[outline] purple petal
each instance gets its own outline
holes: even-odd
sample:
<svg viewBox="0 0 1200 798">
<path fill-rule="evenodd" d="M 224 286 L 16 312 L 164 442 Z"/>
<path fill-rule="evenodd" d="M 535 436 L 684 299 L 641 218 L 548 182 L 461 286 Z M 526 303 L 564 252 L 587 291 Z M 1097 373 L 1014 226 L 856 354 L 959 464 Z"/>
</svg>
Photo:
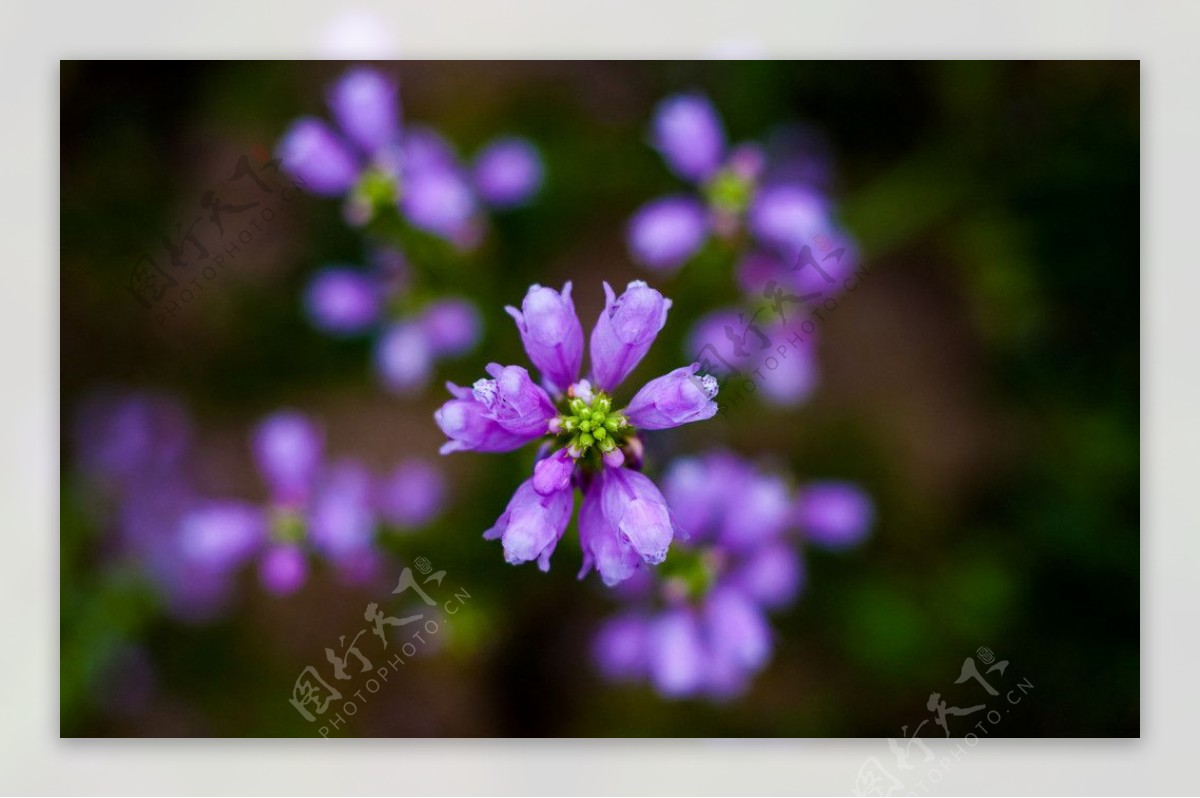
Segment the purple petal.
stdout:
<svg viewBox="0 0 1200 798">
<path fill-rule="evenodd" d="M 398 132 L 399 116 L 396 84 L 371 68 L 359 67 L 349 71 L 335 84 L 330 93 L 329 104 L 335 118 L 342 129 L 352 141 L 368 154 L 374 153 L 395 140 Z"/>
<path fill-rule="evenodd" d="M 536 148 L 526 140 L 518 138 L 506 138 L 494 142 L 484 149 L 477 158 L 473 170 L 475 186 L 484 201 L 498 208 L 513 207 L 524 203 L 540 188 L 543 177 L 543 168 L 540 156 Z"/>
<path fill-rule="evenodd" d="M 350 334 L 362 331 L 378 319 L 382 306 L 382 288 L 376 280 L 355 270 L 344 268 L 330 268 L 320 271 L 309 285 L 306 295 L 306 309 L 312 322 L 318 329 L 335 334 Z"/>
<path fill-rule="evenodd" d="M 642 206 L 630 220 L 627 233 L 629 247 L 635 261 L 648 268 L 667 271 L 675 269 L 697 252 L 708 236 L 708 215 L 699 201 L 685 197 L 665 197 Z"/>
<path fill-rule="evenodd" d="M 412 322 L 400 322 L 390 326 L 376 344 L 375 355 L 376 368 L 386 385 L 394 391 L 402 393 L 420 389 L 428 382 L 433 366 L 434 355 L 425 331 L 419 324 Z"/>
<path fill-rule="evenodd" d="M 693 541 L 702 541 L 710 536 L 725 507 L 724 484 L 712 478 L 706 461 L 699 458 L 679 458 L 672 463 L 663 478 L 663 493 L 680 529 Z"/>
<path fill-rule="evenodd" d="M 634 369 L 644 356 L 665 324 L 671 301 L 642 281 L 633 281 L 620 297 L 615 297 L 612 288 L 605 281 L 606 304 L 591 334 L 590 347 L 593 375 L 599 388 L 611 392 Z"/>
<path fill-rule="evenodd" d="M 769 626 L 760 609 L 739 591 L 723 586 L 710 593 L 705 602 L 704 617 L 714 656 L 719 659 L 728 659 L 739 667 L 751 672 L 759 670 L 771 656 L 771 635 Z"/>
<path fill-rule="evenodd" d="M 475 202 L 470 187 L 457 169 L 431 168 L 418 170 L 405 176 L 400 204 L 401 209 L 410 223 L 419 228 L 452 241 L 464 234 L 475 211 Z"/>
<path fill-rule="evenodd" d="M 501 538 L 506 561 L 513 565 L 536 560 L 542 572 L 549 570 L 549 560 L 570 519 L 573 505 L 573 491 L 569 488 L 544 496 L 534 490 L 532 477 L 519 487 L 495 525 L 484 534 L 485 539 Z"/>
<path fill-rule="evenodd" d="M 481 329 L 481 322 L 478 312 L 473 304 L 467 300 L 452 298 L 433 301 L 423 309 L 418 323 L 424 332 L 426 340 L 432 352 L 438 356 L 456 356 L 471 350 L 478 341 Z"/>
<path fill-rule="evenodd" d="M 725 136 L 720 118 L 710 101 L 702 95 L 693 93 L 671 96 L 660 102 L 656 110 L 653 127 L 653 142 L 673 171 L 686 180 L 697 182 L 707 179 L 720 167 L 725 149 Z"/>
<path fill-rule="evenodd" d="M 317 550 L 335 561 L 370 546 L 375 535 L 375 521 L 372 510 L 371 481 L 369 473 L 357 463 L 345 462 L 333 467 L 320 486 L 309 513 L 309 537 Z"/>
<path fill-rule="evenodd" d="M 783 184 L 766 188 L 760 192 L 752 204 L 749 213 L 749 224 L 751 231 L 763 245 L 783 248 L 793 253 L 806 244 L 811 245 L 817 235 L 825 233 L 831 227 L 827 202 L 824 197 L 812 190 L 803 186 Z"/>
<path fill-rule="evenodd" d="M 674 535 L 674 523 L 665 499 L 651 480 L 643 474 L 623 468 L 617 469 L 605 468 L 597 478 L 599 485 L 599 499 L 605 521 L 616 529 L 646 563 L 653 565 L 663 562 Z"/>
<path fill-rule="evenodd" d="M 647 667 L 647 651 L 649 644 L 649 625 L 647 619 L 637 614 L 627 614 L 607 620 L 598 632 L 592 646 L 593 656 L 598 669 L 607 678 L 614 681 L 627 681 L 644 677 Z"/>
<path fill-rule="evenodd" d="M 359 169 L 351 152 L 341 140 L 320 120 L 306 117 L 298 120 L 288 129 L 278 146 L 278 153 L 284 169 L 308 190 L 319 195 L 338 196 L 350 189 L 358 179 Z"/>
<path fill-rule="evenodd" d="M 198 565 L 220 571 L 234 570 L 251 557 L 264 542 L 267 530 L 266 517 L 260 508 L 243 502 L 227 501 L 214 501 L 203 505 L 184 516 L 180 528 L 180 543 L 183 554 L 190 561 Z"/>
<path fill-rule="evenodd" d="M 516 434 L 502 427 L 492 416 L 488 409 L 471 395 L 471 391 L 453 386 L 452 391 L 466 391 L 467 398 L 460 397 L 446 402 L 435 414 L 435 420 L 439 427 L 451 440 L 440 448 L 441 453 L 446 454 L 456 451 L 507 452 L 521 447 L 532 439 L 528 436 Z"/>
<path fill-rule="evenodd" d="M 651 628 L 648 655 L 650 675 L 655 688 L 665 696 L 674 697 L 690 695 L 703 688 L 708 657 L 703 644 L 699 623 L 693 613 L 686 609 L 674 609 L 665 613 L 654 622 Z"/>
<path fill-rule="evenodd" d="M 868 495 L 854 484 L 841 482 L 821 482 L 808 484 L 801 492 L 796 504 L 796 517 L 804 532 L 808 541 L 823 548 L 839 549 L 852 547 L 862 542 L 869 532 L 874 519 L 874 507 Z"/>
<path fill-rule="evenodd" d="M 793 504 L 786 482 L 781 478 L 771 475 L 753 474 L 740 485 L 736 506 L 726 513 L 720 536 L 722 543 L 734 548 L 747 549 L 775 539 L 782 535 L 792 518 Z"/>
<path fill-rule="evenodd" d="M 277 545 L 270 548 L 264 555 L 260 563 L 259 572 L 260 581 L 265 589 L 270 593 L 281 596 L 290 594 L 302 587 L 307 578 L 308 566 L 303 550 L 296 545 Z"/>
<path fill-rule="evenodd" d="M 580 542 L 584 555 L 579 578 L 583 578 L 594 566 L 606 586 L 613 587 L 632 577 L 639 569 L 641 557 L 629 541 L 607 517 L 604 512 L 601 479 L 595 479 L 584 496 L 579 515 L 579 528 Z"/>
<path fill-rule="evenodd" d="M 423 460 L 409 460 L 399 465 L 388 477 L 383 480 L 377 495 L 378 506 L 382 517 L 390 523 L 403 529 L 419 528 L 428 524 L 441 512 L 445 503 L 446 481 L 440 470 Z"/>
<path fill-rule="evenodd" d="M 451 145 L 438 132 L 426 127 L 409 127 L 404 134 L 402 147 L 403 171 L 405 179 L 416 173 L 430 170 L 452 170 L 458 168 L 457 158 Z"/>
<path fill-rule="evenodd" d="M 191 425 L 186 408 L 170 396 L 151 393 L 97 394 L 90 397 L 81 405 L 76 422 L 76 439 L 80 464 L 91 476 L 115 487 L 133 487 L 125 483 L 133 479 L 174 470 L 188 446 L 191 436 Z"/>
<path fill-rule="evenodd" d="M 486 369 L 493 379 L 479 379 L 473 386 L 473 396 L 503 428 L 528 440 L 546 434 L 549 421 L 556 416 L 555 406 L 546 391 L 532 381 L 527 370 L 519 366 L 502 366 L 492 362 Z"/>
<path fill-rule="evenodd" d="M 308 499 L 323 456 L 324 437 L 320 429 L 304 415 L 293 411 L 282 411 L 269 416 L 257 426 L 253 434 L 252 448 L 255 461 L 269 487 L 273 500 L 278 503 L 294 506 L 303 505 Z"/>
<path fill-rule="evenodd" d="M 688 423 L 710 419 L 717 413 L 718 408 L 714 398 L 718 391 L 716 379 L 712 375 L 696 376 L 700 364 L 692 364 L 650 381 L 636 394 L 624 412 L 634 427 L 648 430 L 667 429 Z"/>
<path fill-rule="evenodd" d="M 505 309 L 515 320 L 525 348 L 530 359 L 556 391 L 563 392 L 578 379 L 583 353 L 583 331 L 571 297 L 572 284 L 567 281 L 561 294 L 553 289 L 535 284 L 530 287 L 519 311 L 510 306 Z"/>
<path fill-rule="evenodd" d="M 535 464 L 533 480 L 534 489 L 541 495 L 546 495 L 566 489 L 570 484 L 576 461 L 571 457 L 566 449 L 561 449 L 553 454 L 540 460 Z"/>
<path fill-rule="evenodd" d="M 803 564 L 799 555 L 792 544 L 782 541 L 756 549 L 732 576 L 732 585 L 767 609 L 777 609 L 790 605 L 796 598 L 803 587 L 805 576 Z"/>
</svg>

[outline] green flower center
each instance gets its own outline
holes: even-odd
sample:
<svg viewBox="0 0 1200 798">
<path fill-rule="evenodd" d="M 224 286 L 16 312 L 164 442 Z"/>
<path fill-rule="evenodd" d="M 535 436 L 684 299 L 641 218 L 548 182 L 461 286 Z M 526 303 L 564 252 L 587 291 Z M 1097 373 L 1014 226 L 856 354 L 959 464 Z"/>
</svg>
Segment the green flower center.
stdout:
<svg viewBox="0 0 1200 798">
<path fill-rule="evenodd" d="M 716 210 L 733 214 L 739 214 L 746 209 L 751 199 L 754 187 L 753 182 L 729 168 L 726 168 L 717 173 L 704 187 L 704 193 L 710 206 Z"/>
<path fill-rule="evenodd" d="M 635 430 L 621 412 L 612 410 L 612 400 L 603 391 L 593 390 L 590 403 L 578 396 L 567 398 L 559 414 L 552 422 L 552 428 L 577 459 L 585 456 L 593 446 L 602 453 L 609 453 L 623 443 Z"/>
<path fill-rule="evenodd" d="M 269 533 L 272 541 L 278 543 L 298 543 L 304 540 L 306 533 L 304 518 L 300 513 L 293 509 L 285 507 L 276 507 L 271 510 L 269 522 Z"/>
<path fill-rule="evenodd" d="M 398 180 L 391 174 L 381 169 L 372 167 L 364 170 L 358 182 L 353 189 L 353 201 L 359 206 L 371 217 L 381 210 L 395 204 L 399 198 L 399 187 Z"/>
</svg>

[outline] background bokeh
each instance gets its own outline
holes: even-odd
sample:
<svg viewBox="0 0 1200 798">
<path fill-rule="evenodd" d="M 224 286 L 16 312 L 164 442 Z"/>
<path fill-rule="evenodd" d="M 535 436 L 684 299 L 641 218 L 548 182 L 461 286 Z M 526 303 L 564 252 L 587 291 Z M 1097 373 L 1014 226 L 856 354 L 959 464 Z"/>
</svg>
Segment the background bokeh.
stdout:
<svg viewBox="0 0 1200 798">
<path fill-rule="evenodd" d="M 588 658 L 588 635 L 614 604 L 595 580 L 574 581 L 578 551 L 566 541 L 549 575 L 504 565 L 497 545 L 480 541 L 528 466 L 529 454 L 447 457 L 454 502 L 441 523 L 389 543 L 401 558 L 427 557 L 472 598 L 437 650 L 411 663 L 352 720 L 349 733 L 364 735 L 732 735 L 893 736 L 927 716 L 925 698 L 936 690 L 953 699 L 960 663 L 980 646 L 989 646 L 1037 689 L 992 735 L 1112 736 L 1138 734 L 1138 71 L 1136 63 L 407 63 L 387 65 L 400 79 L 406 115 L 432 123 L 469 151 L 502 130 L 527 135 L 543 149 L 548 182 L 531 207 L 495 219 L 488 241 L 453 284 L 486 313 L 486 339 L 475 353 L 442 365 L 443 377 L 470 383 L 486 361 L 522 362 L 519 340 L 500 306 L 519 300 L 529 283 L 574 280 L 582 318 L 593 320 L 601 305 L 599 284 L 647 277 L 629 262 L 622 235 L 627 217 L 643 200 L 678 186 L 645 141 L 650 110 L 665 94 L 697 86 L 711 95 L 736 141 L 800 123 L 829 143 L 841 220 L 860 242 L 870 274 L 821 329 L 821 387 L 808 406 L 788 412 L 746 408 L 669 441 L 680 452 L 717 444 L 784 463 L 797 477 L 855 479 L 875 497 L 879 517 L 869 544 L 850 554 L 809 554 L 807 592 L 797 607 L 778 617 L 775 659 L 743 699 L 726 705 L 666 701 L 644 688 L 612 687 L 595 677 Z M 319 579 L 289 599 L 267 598 L 248 578 L 237 612 L 214 624 L 190 625 L 166 620 L 139 579 L 105 557 L 106 520 L 89 510 L 68 433 L 80 401 L 102 386 L 164 389 L 184 397 L 201 425 L 199 479 L 217 493 L 259 497 L 246 443 L 247 428 L 277 406 L 299 407 L 324 421 L 334 452 L 357 454 L 381 469 L 407 455 L 434 456 L 441 437 L 430 416 L 445 396 L 436 385 L 417 398 L 397 398 L 378 388 L 365 344 L 332 340 L 312 330 L 301 313 L 300 294 L 311 272 L 328 262 L 362 262 L 363 245 L 329 200 L 300 199 L 164 331 L 130 298 L 124 286 L 130 263 L 190 215 L 199 196 L 223 181 L 236 157 L 274 144 L 291 118 L 322 111 L 322 95 L 343 64 L 65 64 L 62 73 L 62 734 L 67 735 L 308 735 L 312 730 L 286 701 L 296 674 L 337 638 L 361 627 L 362 605 L 385 597 Z M 688 322 L 704 309 L 686 269 L 672 280 L 650 279 L 679 304 L 642 374 L 659 373 L 678 361 Z"/>
</svg>

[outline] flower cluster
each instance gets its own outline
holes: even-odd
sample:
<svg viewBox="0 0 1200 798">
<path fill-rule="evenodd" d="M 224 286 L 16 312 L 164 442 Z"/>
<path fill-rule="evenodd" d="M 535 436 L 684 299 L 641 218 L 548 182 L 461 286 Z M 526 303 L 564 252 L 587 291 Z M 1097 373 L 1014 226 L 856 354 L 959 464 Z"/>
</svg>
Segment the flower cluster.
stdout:
<svg viewBox="0 0 1200 798">
<path fill-rule="evenodd" d="M 697 374 L 698 365 L 684 366 L 646 383 L 621 410 L 611 396 L 646 354 L 665 322 L 672 302 L 641 281 L 630 283 L 620 297 L 604 282 L 606 303 L 590 335 L 591 377 L 580 380 L 584 346 L 583 329 L 572 302 L 570 282 L 560 292 L 536 284 L 529 289 L 519 310 L 509 306 L 530 360 L 540 372 L 542 385 L 536 384 L 524 367 L 489 364 L 487 374 L 470 388 L 448 384 L 453 397 L 435 413 L 437 423 L 450 440 L 442 448 L 443 453 L 458 451 L 507 452 L 538 440 L 545 442 L 531 477 L 520 485 L 496 525 L 485 533 L 485 539 L 501 539 L 506 561 L 517 564 L 536 560 L 544 571 L 571 518 L 576 488 L 584 495 L 578 521 L 584 560 L 581 577 L 594 567 L 610 587 L 631 577 L 641 566 L 661 564 L 676 533 L 674 516 L 656 485 L 641 472 L 642 446 L 638 430 L 660 430 L 710 418 L 717 412 L 715 379 Z"/>
<path fill-rule="evenodd" d="M 719 353 L 713 361 L 726 367 L 721 378 L 733 372 L 753 372 L 774 348 L 765 342 L 783 343 L 790 336 L 781 334 L 789 312 L 797 316 L 811 305 L 839 292 L 855 261 L 855 246 L 833 219 L 833 206 L 819 180 L 822 170 L 797 167 L 797 161 L 810 162 L 812 157 L 801 158 L 791 145 L 775 153 L 757 142 L 728 146 L 723 122 L 709 99 L 697 92 L 666 97 L 656 108 L 651 139 L 673 173 L 697 188 L 696 194 L 666 196 L 646 203 L 630 220 L 627 237 L 631 254 L 640 265 L 661 272 L 673 272 L 694 256 L 712 236 L 731 244 L 740 255 L 735 274 L 747 300 L 743 308 L 718 310 L 698 321 L 689 339 L 689 355 L 711 346 Z M 766 401 L 791 407 L 807 399 L 816 383 L 816 365 L 810 337 L 805 348 L 786 357 L 761 384 Z"/>
<path fill-rule="evenodd" d="M 525 203 L 540 187 L 544 173 L 539 152 L 529 142 L 517 137 L 503 137 L 484 147 L 470 166 L 462 164 L 450 143 L 434 130 L 420 126 L 402 126 L 397 83 L 372 68 L 360 67 L 350 70 L 332 87 L 327 100 L 337 129 L 315 117 L 304 117 L 292 123 L 278 147 L 283 167 L 314 194 L 346 198 L 346 219 L 357 226 L 370 221 L 381 209 L 395 207 L 410 225 L 468 250 L 478 242 L 483 228 L 482 208 L 511 208 Z"/>
<path fill-rule="evenodd" d="M 442 474 L 425 461 L 408 460 L 380 479 L 354 460 L 325 462 L 323 436 L 317 425 L 299 413 L 283 411 L 266 418 L 254 431 L 251 451 L 270 495 L 266 504 L 206 497 L 197 489 L 187 467 L 192 425 L 185 409 L 169 396 L 138 393 L 95 397 L 81 408 L 77 428 L 81 467 L 101 499 L 114 510 L 118 554 L 139 566 L 163 595 L 169 610 L 186 619 L 210 618 L 229 603 L 238 569 L 255 560 L 263 588 L 279 596 L 295 591 L 305 583 L 312 555 L 326 561 L 343 580 L 353 583 L 371 577 L 378 569 L 382 556 L 377 537 L 382 524 L 399 531 L 421 528 L 440 515 L 446 490 Z"/>
<path fill-rule="evenodd" d="M 739 695 L 770 659 L 773 635 L 766 614 L 793 604 L 804 586 L 804 570 L 800 552 L 801 543 L 837 550 L 858 544 L 867 535 L 874 517 L 871 502 L 861 490 L 849 483 L 815 483 L 793 492 L 782 477 L 762 471 L 730 453 L 720 452 L 675 461 L 665 476 L 665 494 L 687 539 L 659 569 L 661 580 L 638 579 L 621 587 L 629 607 L 604 623 L 593 641 L 595 663 L 602 674 L 613 681 L 647 681 L 665 697 L 704 696 L 719 700 Z"/>
</svg>

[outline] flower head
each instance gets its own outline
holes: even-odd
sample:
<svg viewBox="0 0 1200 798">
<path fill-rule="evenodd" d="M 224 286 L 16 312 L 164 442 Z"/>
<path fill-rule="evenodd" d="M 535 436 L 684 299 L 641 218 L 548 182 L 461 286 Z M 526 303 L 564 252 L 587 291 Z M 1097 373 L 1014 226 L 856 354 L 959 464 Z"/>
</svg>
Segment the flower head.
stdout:
<svg viewBox="0 0 1200 798">
<path fill-rule="evenodd" d="M 484 537 L 502 539 L 507 562 L 537 561 L 544 570 L 569 520 L 575 486 L 585 494 L 580 512 L 580 535 L 585 558 L 581 576 L 594 567 L 608 586 L 626 580 L 641 566 L 662 563 L 677 529 L 674 518 L 657 486 L 640 472 L 641 444 L 636 428 L 664 429 L 710 418 L 716 413 L 716 384 L 689 365 L 648 383 L 620 410 L 611 396 L 647 352 L 665 322 L 671 302 L 644 282 L 636 281 L 619 296 L 605 283 L 606 305 L 591 333 L 591 378 L 581 380 L 583 333 L 567 284 L 561 292 L 534 284 L 519 309 L 509 307 L 531 361 L 541 371 L 542 388 L 523 367 L 489 364 L 486 377 L 467 389 L 450 383 L 452 396 L 435 414 L 435 420 L 449 439 L 441 451 L 510 451 L 542 438 L 547 450 L 535 466 L 533 476 L 520 486 L 499 522 Z"/>
</svg>

